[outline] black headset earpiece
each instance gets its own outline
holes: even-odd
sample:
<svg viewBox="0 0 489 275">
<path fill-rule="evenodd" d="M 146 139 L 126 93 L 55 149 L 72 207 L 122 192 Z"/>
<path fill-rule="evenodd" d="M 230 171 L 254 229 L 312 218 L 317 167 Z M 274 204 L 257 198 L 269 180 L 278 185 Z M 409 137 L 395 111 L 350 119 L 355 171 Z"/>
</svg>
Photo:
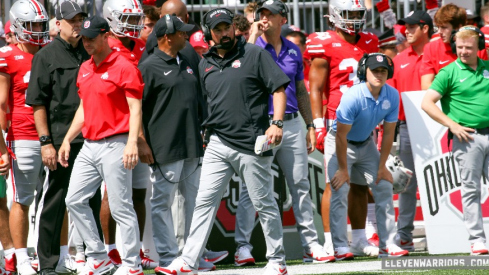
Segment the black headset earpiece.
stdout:
<svg viewBox="0 0 489 275">
<path fill-rule="evenodd" d="M 217 8 L 209 11 L 204 14 L 202 19 L 201 26 L 202 31 L 204 36 L 205 41 L 207 42 L 211 40 L 212 40 L 212 36 L 211 31 L 206 21 L 207 21 L 207 15 L 216 10 L 225 10 L 232 20 L 234 19 L 234 13 L 229 10 L 230 9 L 224 8 Z"/>
<path fill-rule="evenodd" d="M 366 60 L 367 60 L 369 55 L 368 54 L 364 54 L 362 58 L 359 61 L 357 71 L 357 76 L 361 82 L 366 80 L 366 64 L 365 66 Z"/>
<path fill-rule="evenodd" d="M 372 53 L 370 54 L 364 54 L 362 58 L 359 61 L 357 71 L 357 76 L 360 81 L 366 81 L 366 65 L 367 61 L 370 57 L 377 56 L 382 56 L 382 57 L 387 59 L 387 62 L 389 66 L 388 69 L 388 74 L 387 79 L 391 79 L 393 76 L 394 72 L 394 68 L 392 59 L 386 55 L 381 53 Z"/>
<path fill-rule="evenodd" d="M 168 14 L 166 14 L 165 17 L 166 26 L 167 26 L 166 34 L 171 34 L 175 33 L 175 30 L 173 22 L 170 15 Z"/>
<path fill-rule="evenodd" d="M 468 27 L 462 27 L 458 30 L 453 30 L 451 34 L 450 39 L 451 48 L 453 53 L 456 54 L 456 49 L 455 36 L 458 31 L 463 30 L 470 30 L 474 31 L 478 33 L 478 50 L 482 50 L 485 49 L 485 36 L 479 28 L 470 26 L 466 26 Z"/>
</svg>

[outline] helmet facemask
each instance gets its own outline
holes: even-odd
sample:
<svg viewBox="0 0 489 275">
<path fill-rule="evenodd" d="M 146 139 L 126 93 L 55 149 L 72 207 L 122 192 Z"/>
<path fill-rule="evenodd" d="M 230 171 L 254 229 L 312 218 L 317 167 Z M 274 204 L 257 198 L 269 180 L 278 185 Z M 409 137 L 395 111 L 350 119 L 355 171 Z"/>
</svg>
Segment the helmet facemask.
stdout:
<svg viewBox="0 0 489 275">
<path fill-rule="evenodd" d="M 366 9 L 362 7 L 357 9 L 349 10 L 343 10 L 333 6 L 332 10 L 334 14 L 329 15 L 330 21 L 334 23 L 335 27 L 340 29 L 351 35 L 359 33 L 363 28 L 364 23 L 365 25 L 366 19 Z"/>
<path fill-rule="evenodd" d="M 143 13 L 136 12 L 132 12 L 132 10 L 128 11 L 130 12 L 124 11 L 125 12 L 116 11 L 112 11 L 112 16 L 116 21 L 116 25 L 114 22 L 110 22 L 112 18 L 107 18 L 111 26 L 116 26 L 111 28 L 112 32 L 118 36 L 122 37 L 126 37 L 139 38 L 141 34 L 141 31 L 144 27 L 144 19 L 145 17 Z"/>
<path fill-rule="evenodd" d="M 49 43 L 49 32 L 48 23 L 47 19 L 41 19 L 33 21 L 25 21 L 19 18 L 13 23 L 15 29 L 21 31 L 15 31 L 16 39 L 21 43 L 29 43 L 35 45 L 44 45 Z"/>
</svg>

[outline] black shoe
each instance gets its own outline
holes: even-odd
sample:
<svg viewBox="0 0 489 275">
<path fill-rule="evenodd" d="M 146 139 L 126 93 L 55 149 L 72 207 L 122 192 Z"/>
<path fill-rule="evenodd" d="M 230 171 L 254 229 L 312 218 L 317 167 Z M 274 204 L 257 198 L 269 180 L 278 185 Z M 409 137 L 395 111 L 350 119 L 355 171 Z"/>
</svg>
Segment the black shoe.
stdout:
<svg viewBox="0 0 489 275">
<path fill-rule="evenodd" d="M 54 269 L 48 268 L 40 270 L 38 274 L 41 275 L 57 275 L 57 274 Z"/>
</svg>

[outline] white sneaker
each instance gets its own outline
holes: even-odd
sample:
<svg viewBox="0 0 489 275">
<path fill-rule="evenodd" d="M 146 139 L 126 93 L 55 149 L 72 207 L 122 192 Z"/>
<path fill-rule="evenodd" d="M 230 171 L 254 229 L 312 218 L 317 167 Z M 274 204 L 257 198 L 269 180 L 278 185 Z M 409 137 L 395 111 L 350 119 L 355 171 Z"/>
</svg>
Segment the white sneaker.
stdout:
<svg viewBox="0 0 489 275">
<path fill-rule="evenodd" d="M 79 274 L 82 275 L 100 275 L 104 274 L 113 275 L 116 270 L 116 268 L 112 263 L 109 257 L 107 257 L 103 260 L 97 260 L 89 257 L 87 261 L 86 262 L 85 266 Z"/>
<path fill-rule="evenodd" d="M 17 264 L 17 274 L 20 275 L 35 275 L 37 274 L 36 270 L 33 269 L 31 263 L 33 259 L 34 258 L 28 258 L 23 261 Z"/>
<path fill-rule="evenodd" d="M 488 250 L 486 246 L 483 242 L 476 242 L 471 245 L 471 254 L 472 256 L 481 255 L 487 255 L 489 251 Z"/>
<path fill-rule="evenodd" d="M 172 262 L 169 266 L 165 267 L 157 267 L 155 271 L 156 274 L 181 275 L 197 275 L 198 271 L 194 269 L 193 269 L 180 257 L 179 257 L 172 261 Z"/>
<path fill-rule="evenodd" d="M 202 256 L 199 261 L 199 266 L 198 270 L 199 272 L 203 272 L 212 271 L 216 269 L 216 266 L 211 262 L 206 261 Z"/>
<path fill-rule="evenodd" d="M 135 268 L 131 268 L 127 266 L 120 266 L 114 274 L 115 275 L 144 275 L 144 272 L 142 266 L 139 266 Z"/>
<path fill-rule="evenodd" d="M 267 262 L 269 263 L 265 266 L 263 275 L 283 275 L 288 274 L 287 271 L 286 265 L 278 263 L 271 262 Z"/>
<path fill-rule="evenodd" d="M 395 239 L 396 245 L 400 247 L 401 249 L 406 250 L 410 252 L 414 252 L 415 250 L 414 244 L 412 240 L 410 241 L 406 241 L 402 239 L 401 238 L 399 234 L 396 234 Z"/>
<path fill-rule="evenodd" d="M 303 260 L 304 263 L 321 263 L 332 262 L 336 261 L 334 256 L 330 256 L 324 251 L 322 246 L 317 245 L 309 252 L 304 251 Z"/>
<path fill-rule="evenodd" d="M 77 253 L 75 257 L 75 267 L 78 275 L 79 274 L 80 274 L 84 267 L 86 262 L 86 258 L 84 253 Z"/>
<path fill-rule="evenodd" d="M 65 254 L 67 255 L 61 255 L 59 259 L 58 264 L 56 267 L 55 272 L 58 274 L 71 274 L 76 273 L 75 261 L 74 260 L 70 254 Z"/>
<path fill-rule="evenodd" d="M 335 249 L 335 253 L 334 253 L 336 261 L 349 260 L 353 260 L 354 258 L 354 256 L 350 251 L 349 247 L 339 247 Z"/>
<path fill-rule="evenodd" d="M 395 244 L 391 244 L 386 247 L 382 248 L 380 248 L 378 257 L 381 258 L 385 257 L 392 258 L 404 256 L 406 256 L 410 253 L 406 250 L 404 250 Z"/>
<path fill-rule="evenodd" d="M 213 263 L 213 264 L 218 262 L 222 260 L 228 256 L 230 252 L 226 251 L 214 251 L 208 250 L 203 256 L 205 260 L 205 261 Z"/>
<path fill-rule="evenodd" d="M 334 256 L 335 252 L 334 253 L 334 248 L 333 243 L 325 243 L 323 247 L 324 253 L 325 251 L 328 256 Z"/>
<path fill-rule="evenodd" d="M 39 263 L 39 259 L 35 259 L 31 261 L 31 265 L 34 270 L 38 271 Z"/>
<path fill-rule="evenodd" d="M 352 252 L 354 256 L 363 256 L 374 257 L 378 257 L 379 253 L 379 248 L 371 245 L 365 240 L 356 244 L 352 243 L 350 246 L 350 252 Z"/>
<path fill-rule="evenodd" d="M 249 249 L 247 247 L 243 246 L 239 248 L 238 249 L 235 254 L 235 259 L 234 261 L 236 266 L 254 265 L 255 264 L 255 260 L 251 254 Z"/>
</svg>

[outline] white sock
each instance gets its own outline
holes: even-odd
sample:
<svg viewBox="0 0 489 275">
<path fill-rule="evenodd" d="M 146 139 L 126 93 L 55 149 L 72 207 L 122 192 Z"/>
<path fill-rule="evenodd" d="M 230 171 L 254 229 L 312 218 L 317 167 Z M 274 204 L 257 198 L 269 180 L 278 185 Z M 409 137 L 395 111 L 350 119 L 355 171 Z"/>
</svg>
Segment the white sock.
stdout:
<svg viewBox="0 0 489 275">
<path fill-rule="evenodd" d="M 17 263 L 21 263 L 29 258 L 28 252 L 27 248 L 21 248 L 19 249 L 15 249 L 16 259 L 17 257 Z"/>
<path fill-rule="evenodd" d="M 365 229 L 354 229 L 356 230 L 352 230 L 352 244 L 358 244 L 362 242 L 367 242 L 367 241 L 365 233 Z"/>
<path fill-rule="evenodd" d="M 377 233 L 377 224 L 375 212 L 375 203 L 369 203 L 368 206 L 368 210 L 367 214 L 366 225 L 365 230 L 367 239 L 371 238 L 374 233 Z"/>
<path fill-rule="evenodd" d="M 324 242 L 325 246 L 327 244 L 332 244 L 332 239 L 331 232 L 324 232 L 325 241 Z"/>
<path fill-rule="evenodd" d="M 105 245 L 106 247 L 107 252 L 109 252 L 114 249 L 118 249 L 117 248 L 116 244 L 108 244 L 110 245 Z"/>
<path fill-rule="evenodd" d="M 4 251 L 5 258 L 10 259 L 12 258 L 15 252 L 15 248 L 13 246 L 12 248 L 5 250 Z"/>
<path fill-rule="evenodd" d="M 69 250 L 67 245 L 62 245 L 64 246 L 60 246 L 60 256 L 64 256 L 68 254 L 69 254 Z"/>
</svg>

